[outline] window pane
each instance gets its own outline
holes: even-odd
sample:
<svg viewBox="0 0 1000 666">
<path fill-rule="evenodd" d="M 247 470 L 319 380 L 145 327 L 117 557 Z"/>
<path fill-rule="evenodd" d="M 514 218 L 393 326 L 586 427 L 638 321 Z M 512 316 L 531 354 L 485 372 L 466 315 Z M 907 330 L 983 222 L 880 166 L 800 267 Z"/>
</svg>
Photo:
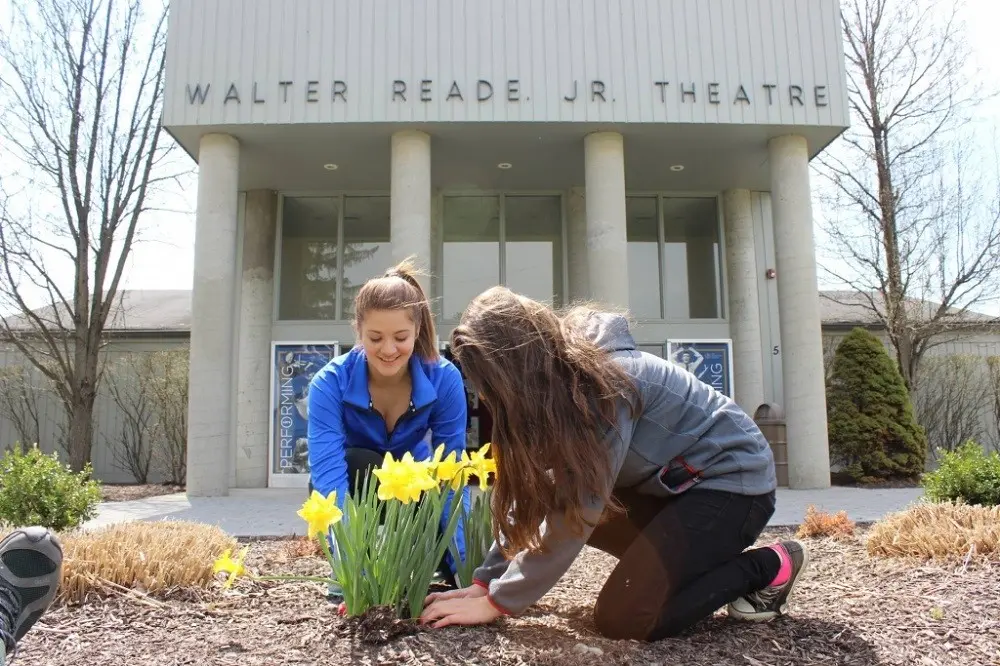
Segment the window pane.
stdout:
<svg viewBox="0 0 1000 666">
<path fill-rule="evenodd" d="M 279 318 L 285 320 L 334 319 L 336 314 L 337 262 L 337 229 L 339 213 L 339 199 L 326 197 L 309 197 L 297 198 L 285 197 L 282 218 L 279 301 Z"/>
<path fill-rule="evenodd" d="M 468 303 L 481 292 L 499 283 L 499 197 L 469 197 L 445 197 L 443 209 L 443 274 L 442 278 L 443 304 L 443 319 L 451 321 L 458 320 Z"/>
<path fill-rule="evenodd" d="M 628 197 L 626 201 L 626 215 L 627 249 L 629 284 L 629 310 L 634 317 L 646 319 L 661 319 L 660 266 L 658 248 L 659 239 L 658 234 L 657 200 L 653 197 Z"/>
<path fill-rule="evenodd" d="M 363 283 L 373 277 L 383 274 L 390 266 L 392 259 L 390 240 L 390 197 L 346 197 L 344 205 L 344 262 L 342 315 L 344 319 L 352 319 L 354 311 L 354 298 Z"/>
<path fill-rule="evenodd" d="M 505 284 L 512 290 L 535 300 L 557 306 L 562 303 L 562 224 L 561 201 L 558 196 L 520 196 L 504 198 L 505 242 Z"/>
<path fill-rule="evenodd" d="M 721 272 L 720 268 L 717 203 L 715 198 L 664 198 L 665 264 L 668 268 L 666 276 L 666 309 L 668 318 L 699 319 L 720 317 Z"/>
</svg>

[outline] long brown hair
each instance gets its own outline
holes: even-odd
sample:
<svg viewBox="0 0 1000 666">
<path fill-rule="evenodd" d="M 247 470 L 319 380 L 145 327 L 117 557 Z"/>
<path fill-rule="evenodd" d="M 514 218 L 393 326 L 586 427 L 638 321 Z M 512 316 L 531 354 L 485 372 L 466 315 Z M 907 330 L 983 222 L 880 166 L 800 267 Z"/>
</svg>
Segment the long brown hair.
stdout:
<svg viewBox="0 0 1000 666">
<path fill-rule="evenodd" d="M 473 299 L 451 337 L 453 352 L 473 388 L 479 392 L 493 416 L 492 449 L 498 467 L 492 502 L 494 536 L 508 557 L 523 550 L 539 550 L 542 546 L 539 529 L 545 516 L 558 515 L 573 534 L 582 535 L 585 524 L 596 524 L 585 517 L 581 497 L 604 498 L 610 513 L 621 509 L 611 498 L 610 449 L 604 438 L 607 431 L 616 426 L 619 401 L 624 400 L 635 413 L 640 401 L 635 383 L 607 353 L 582 334 L 581 320 L 587 313 L 579 308 L 562 317 L 546 306 L 501 287 L 494 287 Z"/>
<path fill-rule="evenodd" d="M 428 300 L 423 289 L 416 278 L 417 272 L 411 257 L 389 269 L 380 277 L 369 279 L 359 290 L 354 301 L 354 325 L 356 330 L 360 332 L 362 321 L 367 313 L 374 310 L 392 310 L 403 309 L 408 310 L 416 328 L 415 354 L 425 361 L 435 361 L 438 357 L 435 327 Z"/>
</svg>

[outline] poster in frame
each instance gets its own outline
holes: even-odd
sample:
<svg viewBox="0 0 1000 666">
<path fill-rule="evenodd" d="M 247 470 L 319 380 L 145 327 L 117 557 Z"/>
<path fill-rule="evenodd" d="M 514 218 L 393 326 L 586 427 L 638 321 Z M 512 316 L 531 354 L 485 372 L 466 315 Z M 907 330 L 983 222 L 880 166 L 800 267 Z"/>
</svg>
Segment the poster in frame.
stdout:
<svg viewBox="0 0 1000 666">
<path fill-rule="evenodd" d="M 734 396 L 733 381 L 733 356 L 731 339 L 667 339 L 665 346 L 665 359 L 691 372 L 701 381 L 709 385 L 730 398 Z"/>
<path fill-rule="evenodd" d="M 311 342 L 277 341 L 271 343 L 269 397 L 269 430 L 268 483 L 269 487 L 307 487 L 309 476 L 307 422 L 308 387 L 313 376 L 332 359 L 339 355 L 340 343 L 336 341 Z"/>
</svg>

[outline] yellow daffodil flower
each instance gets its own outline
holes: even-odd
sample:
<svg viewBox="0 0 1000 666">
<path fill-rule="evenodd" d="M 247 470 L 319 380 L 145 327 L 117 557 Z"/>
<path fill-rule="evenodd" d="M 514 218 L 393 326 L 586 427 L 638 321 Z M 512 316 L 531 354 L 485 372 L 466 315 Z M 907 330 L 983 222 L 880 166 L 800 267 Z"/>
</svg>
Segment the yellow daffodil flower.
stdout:
<svg viewBox="0 0 1000 666">
<path fill-rule="evenodd" d="M 485 457 L 491 447 L 490 443 L 487 443 L 477 451 L 471 451 L 469 465 L 471 468 L 471 473 L 479 478 L 483 488 L 488 484 L 488 476 L 491 472 L 495 475 L 497 471 L 495 459 Z"/>
<path fill-rule="evenodd" d="M 325 499 L 319 492 L 314 490 L 311 495 L 304 503 L 297 514 L 308 523 L 308 536 L 325 535 L 331 526 L 341 520 L 342 512 L 337 505 L 335 490 Z"/>
<path fill-rule="evenodd" d="M 439 483 L 450 483 L 452 490 L 459 490 L 462 486 L 467 481 L 469 473 L 469 465 L 467 460 L 459 460 L 459 452 L 450 452 L 447 458 L 442 459 L 444 448 L 444 444 L 440 444 L 436 450 L 433 459 L 434 471 L 435 477 Z"/>
<path fill-rule="evenodd" d="M 249 550 L 249 546 L 242 549 L 235 560 L 231 557 L 232 552 L 229 548 L 215 562 L 213 566 L 213 575 L 221 572 L 225 572 L 230 574 L 224 586 L 226 588 L 230 588 L 237 577 L 246 573 L 245 567 L 243 563 L 246 556 Z"/>
<path fill-rule="evenodd" d="M 381 468 L 373 471 L 374 475 L 379 479 L 378 498 L 384 501 L 395 499 L 405 504 L 419 500 L 422 492 L 435 488 L 437 484 L 430 472 L 430 464 L 426 462 L 418 462 L 414 460 L 411 453 L 406 452 L 400 461 L 394 460 L 391 454 L 387 453 Z"/>
</svg>

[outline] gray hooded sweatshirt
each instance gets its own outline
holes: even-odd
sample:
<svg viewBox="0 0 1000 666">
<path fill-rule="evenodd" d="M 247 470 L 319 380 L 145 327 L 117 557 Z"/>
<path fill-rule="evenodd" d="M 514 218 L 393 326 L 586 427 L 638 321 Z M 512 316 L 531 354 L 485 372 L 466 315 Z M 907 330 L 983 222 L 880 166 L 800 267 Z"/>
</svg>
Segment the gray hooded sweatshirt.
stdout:
<svg viewBox="0 0 1000 666">
<path fill-rule="evenodd" d="M 694 487 L 750 495 L 763 495 L 777 488 L 774 464 L 770 446 L 755 423 L 736 403 L 676 365 L 651 354 L 638 351 L 624 316 L 597 312 L 586 320 L 586 336 L 608 351 L 635 381 L 641 393 L 642 412 L 633 419 L 624 404 L 619 405 L 617 425 L 606 433 L 611 461 L 611 487 L 667 499 Z M 489 599 L 500 609 L 511 614 L 520 613 L 539 600 L 558 582 L 579 554 L 593 530 L 588 527 L 582 536 L 569 533 L 558 516 L 550 516 L 540 527 L 546 552 L 520 552 L 507 562 L 495 542 L 482 565 L 474 573 L 475 581 L 489 590 Z M 604 509 L 603 499 L 593 498 L 585 504 L 584 516 L 589 523 L 596 524 Z"/>
</svg>

